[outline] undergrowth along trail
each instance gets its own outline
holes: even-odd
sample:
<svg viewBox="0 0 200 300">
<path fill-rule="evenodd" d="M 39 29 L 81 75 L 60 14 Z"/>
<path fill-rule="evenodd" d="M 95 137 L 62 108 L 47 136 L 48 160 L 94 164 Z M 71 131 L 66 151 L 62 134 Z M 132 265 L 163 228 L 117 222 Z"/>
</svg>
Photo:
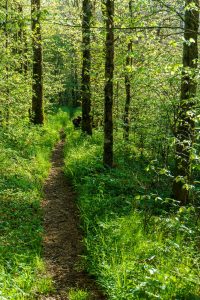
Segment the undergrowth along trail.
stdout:
<svg viewBox="0 0 200 300">
<path fill-rule="evenodd" d="M 167 202 L 169 194 L 169 181 L 164 177 L 155 175 L 146 171 L 148 163 L 148 157 L 141 157 L 136 147 L 126 147 L 121 143 L 116 143 L 115 150 L 117 168 L 110 170 L 102 167 L 102 130 L 96 130 L 93 137 L 85 137 L 77 130 L 73 129 L 67 113 L 61 111 L 53 116 L 49 116 L 47 124 L 43 127 L 33 127 L 28 124 L 21 123 L 14 127 L 0 128 L 3 138 L 0 143 L 1 174 L 0 187 L 0 194 L 2 215 L 1 230 L 1 261 L 0 284 L 1 292 L 0 297 L 11 300 L 26 300 L 42 298 L 52 300 L 56 299 L 83 300 L 88 299 L 90 289 L 76 284 L 75 278 L 84 276 L 83 268 L 79 263 L 74 265 L 73 270 L 74 282 L 67 281 L 71 288 L 64 288 L 64 279 L 60 280 L 63 265 L 59 262 L 60 258 L 46 254 L 53 266 L 52 269 L 57 268 L 57 274 L 54 278 L 57 284 L 52 281 L 52 274 L 47 275 L 43 256 L 42 239 L 44 233 L 42 225 L 42 213 L 40 205 L 43 197 L 42 187 L 48 175 L 50 167 L 50 158 L 53 147 L 59 140 L 58 133 L 61 127 L 66 128 L 67 136 L 64 158 L 65 164 L 64 171 L 72 181 L 77 194 L 77 201 L 80 212 L 80 216 L 85 238 L 84 242 L 87 250 L 85 254 L 87 270 L 94 276 L 108 295 L 108 299 L 116 300 L 149 299 L 179 299 L 198 300 L 200 294 L 199 219 L 193 206 L 183 207 Z M 64 180 L 64 175 L 62 171 L 62 164 L 60 160 L 52 166 L 55 172 L 61 172 Z M 57 198 L 57 188 L 50 186 L 49 190 L 53 200 Z M 55 150 L 55 157 L 63 146 L 63 142 L 59 142 L 58 146 Z M 69 194 L 74 195 L 69 185 Z M 61 181 L 58 176 L 59 186 Z"/>
<path fill-rule="evenodd" d="M 145 156 L 141 157 L 140 152 L 134 145 L 128 148 L 125 144 L 115 141 L 115 159 L 117 167 L 113 169 L 105 169 L 102 164 L 102 147 L 103 135 L 101 129 L 95 131 L 92 137 L 84 137 L 80 131 L 70 128 L 65 154 L 65 172 L 72 179 L 78 193 L 78 204 L 80 209 L 83 226 L 85 233 L 85 244 L 87 248 L 87 265 L 90 273 L 96 276 L 108 295 L 108 299 L 116 300 L 177 299 L 197 300 L 200 296 L 200 279 L 199 270 L 200 266 L 199 245 L 199 219 L 194 207 L 180 207 L 170 197 L 170 180 L 164 175 L 159 176 L 148 170 L 149 159 Z"/>
<path fill-rule="evenodd" d="M 52 161 L 52 167 L 48 178 L 44 187 L 45 198 L 43 202 L 44 218 L 44 226 L 45 230 L 44 239 L 44 253 L 50 277 L 52 278 L 55 284 L 55 291 L 50 295 L 52 299 L 73 300 L 101 300 L 106 299 L 99 290 L 94 280 L 90 278 L 83 268 L 81 261 L 81 256 L 84 252 L 84 249 L 82 241 L 83 237 L 80 228 L 79 213 L 75 201 L 75 195 L 72 187 L 69 183 L 63 171 L 64 147 L 65 141 L 63 137 L 56 146 L 53 152 Z M 49 297 L 43 297 L 40 299 L 50 299 Z"/>
<path fill-rule="evenodd" d="M 52 150 L 55 144 L 59 139 L 59 131 L 62 127 L 66 127 L 68 116 L 66 112 L 60 110 L 47 116 L 46 124 L 42 127 L 38 126 L 31 126 L 27 120 L 22 120 L 5 127 L 0 127 L 0 162 L 1 166 L 0 171 L 0 202 L 1 218 L 0 229 L 1 233 L 0 238 L 0 299 L 19 300 L 36 299 L 38 294 L 45 294 L 53 290 L 53 284 L 50 278 L 46 275 L 45 264 L 42 255 L 42 236 L 43 232 L 42 221 L 42 213 L 40 205 L 43 196 L 42 189 L 43 184 L 48 175 L 50 164 L 50 158 Z"/>
</svg>

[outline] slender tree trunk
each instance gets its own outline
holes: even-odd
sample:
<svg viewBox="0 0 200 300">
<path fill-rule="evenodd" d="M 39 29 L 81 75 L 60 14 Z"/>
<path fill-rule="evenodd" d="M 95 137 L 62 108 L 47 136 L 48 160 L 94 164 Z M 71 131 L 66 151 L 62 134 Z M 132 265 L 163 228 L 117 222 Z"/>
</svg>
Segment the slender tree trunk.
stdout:
<svg viewBox="0 0 200 300">
<path fill-rule="evenodd" d="M 119 81 L 117 81 L 116 84 L 116 94 L 114 106 L 116 107 L 116 119 L 117 121 L 120 117 L 119 102 L 119 87 L 120 89 L 119 85 Z M 119 127 L 118 123 L 117 125 L 116 123 L 116 131 L 118 131 Z"/>
<path fill-rule="evenodd" d="M 10 98 L 9 81 L 9 71 L 8 62 L 6 64 L 6 102 L 5 117 L 6 125 L 8 125 L 10 116 Z M 8 27 L 8 0 L 6 0 L 5 5 L 6 12 L 5 29 L 5 45 L 6 51 L 7 57 L 9 52 L 8 50 L 9 44 Z M 8 58 L 6 59 L 8 60 Z"/>
<path fill-rule="evenodd" d="M 41 28 L 40 19 L 40 0 L 31 0 L 31 4 L 32 24 L 32 36 L 33 58 L 33 71 L 32 94 L 32 104 L 31 121 L 35 124 L 42 124 L 44 123 L 43 100 L 43 68 L 42 45 Z"/>
<path fill-rule="evenodd" d="M 23 53 L 23 57 L 22 68 L 25 76 L 27 76 L 28 72 L 29 65 L 28 58 L 28 48 L 27 33 L 25 28 L 23 31 L 23 34 L 24 46 Z"/>
<path fill-rule="evenodd" d="M 181 85 L 180 112 L 179 110 L 179 121 L 176 134 L 176 166 L 175 175 L 176 177 L 173 184 L 173 195 L 183 206 L 189 202 L 189 197 L 188 184 L 190 183 L 191 171 L 191 164 L 190 155 L 194 140 L 194 133 L 195 125 L 194 121 L 195 115 L 195 109 L 197 84 L 195 76 L 195 73 L 197 69 L 198 49 L 197 39 L 198 35 L 199 19 L 199 0 L 185 0 L 185 22 L 183 52 L 183 69 Z M 195 4 L 196 8 L 192 5 Z"/>
<path fill-rule="evenodd" d="M 19 19 L 18 23 L 19 29 L 17 34 L 18 46 L 17 52 L 19 52 L 21 64 L 20 62 L 19 72 L 24 73 L 26 76 L 27 72 L 27 47 L 26 34 L 26 30 L 24 29 L 23 12 L 23 8 L 22 4 L 18 3 L 17 2 L 17 7 L 19 14 L 20 19 Z"/>
<path fill-rule="evenodd" d="M 114 64 L 114 22 L 113 18 L 114 14 L 114 0 L 105 0 L 106 10 L 106 51 L 105 74 L 105 92 L 104 115 L 104 148 L 103 161 L 105 166 L 112 167 L 113 165 L 113 86 Z"/>
<path fill-rule="evenodd" d="M 74 69 L 74 97 L 73 106 L 76 107 L 78 106 L 78 92 L 79 88 L 78 83 L 78 78 L 77 65 L 75 60 Z"/>
<path fill-rule="evenodd" d="M 78 72 L 77 65 L 78 65 L 77 58 L 77 54 L 75 50 L 75 48 L 73 52 L 72 67 L 72 79 L 73 83 L 72 92 L 72 105 L 73 107 L 77 107 L 80 106 L 80 103 L 78 103 L 79 97 L 79 92 L 80 88 L 79 87 Z"/>
<path fill-rule="evenodd" d="M 128 51 L 126 59 L 126 67 L 127 69 L 125 75 L 125 83 L 126 95 L 126 99 L 124 113 L 124 140 L 127 141 L 128 141 L 129 137 L 130 123 L 130 112 L 129 114 L 131 99 L 131 85 L 129 72 L 128 67 L 130 67 L 132 62 L 130 55 L 130 53 L 132 50 L 132 41 L 130 41 L 128 45 Z"/>
<path fill-rule="evenodd" d="M 82 31 L 83 55 L 82 76 L 82 89 L 81 87 L 82 95 L 82 131 L 88 134 L 88 135 L 92 135 L 92 128 L 91 107 L 91 101 L 90 80 L 91 61 L 90 44 L 90 24 L 91 20 L 92 12 L 91 0 L 83 0 L 83 10 Z"/>
<path fill-rule="evenodd" d="M 131 94 L 131 85 L 129 72 L 129 68 L 132 64 L 132 59 L 130 55 L 131 54 L 133 42 L 131 40 L 128 45 L 128 51 L 126 59 L 126 65 L 125 82 L 126 98 L 124 112 L 124 129 L 123 136 L 125 141 L 128 141 L 129 137 L 130 125 L 130 112 Z M 133 20 L 133 1 L 131 0 L 129 2 L 130 23 L 130 25 L 134 25 L 132 24 Z"/>
</svg>

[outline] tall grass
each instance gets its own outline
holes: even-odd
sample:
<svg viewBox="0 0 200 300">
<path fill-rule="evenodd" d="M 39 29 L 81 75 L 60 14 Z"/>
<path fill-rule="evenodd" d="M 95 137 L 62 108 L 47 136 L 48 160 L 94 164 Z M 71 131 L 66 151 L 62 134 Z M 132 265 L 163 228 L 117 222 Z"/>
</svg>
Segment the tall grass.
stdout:
<svg viewBox="0 0 200 300">
<path fill-rule="evenodd" d="M 30 299 L 35 299 L 39 293 L 47 293 L 53 289 L 53 285 L 50 279 L 45 275 L 45 266 L 42 257 L 42 236 L 43 232 L 42 221 L 42 215 L 40 203 L 43 196 L 42 189 L 43 183 L 48 175 L 50 164 L 50 157 L 53 146 L 59 138 L 59 130 L 66 125 L 68 114 L 61 111 L 59 111 L 53 115 L 48 115 L 45 126 L 43 127 L 35 126 L 25 123 L 11 124 L 8 127 L 0 129 L 0 162 L 1 166 L 0 175 L 0 201 L 1 219 L 0 228 L 1 232 L 0 243 L 0 299 L 11 299 L 15 300 Z"/>
<path fill-rule="evenodd" d="M 96 131 L 93 137 L 86 137 L 69 125 L 68 143 L 66 147 L 65 172 L 72 179 L 78 194 L 78 205 L 80 209 L 83 227 L 85 231 L 86 260 L 89 272 L 96 277 L 110 299 L 122 300 L 145 299 L 200 299 L 200 290 L 199 219 L 193 207 L 180 208 L 169 197 L 170 189 L 168 185 L 171 181 L 166 177 L 158 176 L 146 171 L 148 163 L 144 157 L 141 158 L 134 146 L 129 148 L 116 140 L 115 159 L 117 167 L 111 170 L 104 169 L 102 165 L 102 149 L 103 139 L 101 131 Z"/>
</svg>

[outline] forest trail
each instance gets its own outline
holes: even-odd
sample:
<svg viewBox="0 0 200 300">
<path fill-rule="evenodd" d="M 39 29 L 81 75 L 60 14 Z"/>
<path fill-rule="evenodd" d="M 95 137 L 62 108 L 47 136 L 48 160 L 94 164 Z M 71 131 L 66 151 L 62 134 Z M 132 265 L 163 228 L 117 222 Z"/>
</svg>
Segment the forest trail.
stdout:
<svg viewBox="0 0 200 300">
<path fill-rule="evenodd" d="M 72 187 L 67 180 L 63 172 L 64 160 L 64 150 L 65 140 L 62 133 L 61 135 L 61 139 L 56 146 L 52 155 L 52 167 L 48 178 L 44 186 L 44 190 L 45 198 L 42 203 L 44 214 L 44 225 L 45 231 L 43 245 L 44 243 L 44 255 L 48 272 L 54 281 L 56 290 L 52 295 L 39 297 L 39 299 L 46 300 L 70 300 L 68 293 L 70 289 L 79 289 L 90 292 L 91 296 L 90 299 L 101 300 L 106 299 L 99 290 L 94 280 L 90 278 L 88 274 L 82 270 L 80 272 L 80 257 L 84 249 L 82 242 L 83 237 L 79 226 L 80 222 L 78 209 L 75 203 L 75 194 Z"/>
</svg>

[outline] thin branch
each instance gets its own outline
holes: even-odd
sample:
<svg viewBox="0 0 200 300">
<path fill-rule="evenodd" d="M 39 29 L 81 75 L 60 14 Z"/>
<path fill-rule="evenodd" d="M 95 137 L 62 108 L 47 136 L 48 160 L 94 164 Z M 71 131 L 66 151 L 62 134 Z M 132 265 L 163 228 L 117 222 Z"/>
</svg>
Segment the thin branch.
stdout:
<svg viewBox="0 0 200 300">
<path fill-rule="evenodd" d="M 149 30 L 166 29 L 174 29 L 172 30 L 183 29 L 179 26 L 133 26 L 131 27 L 114 27 L 114 30 L 122 30 L 120 31 L 129 30 L 135 30 L 139 29 L 144 30 Z M 82 25 L 74 24 L 75 25 L 59 22 L 53 22 L 53 24 L 60 25 L 72 28 L 83 28 Z M 91 26 L 92 29 L 106 30 L 106 28 L 105 27 L 97 26 Z M 43 20 L 48 22 L 50 20 Z"/>
</svg>

